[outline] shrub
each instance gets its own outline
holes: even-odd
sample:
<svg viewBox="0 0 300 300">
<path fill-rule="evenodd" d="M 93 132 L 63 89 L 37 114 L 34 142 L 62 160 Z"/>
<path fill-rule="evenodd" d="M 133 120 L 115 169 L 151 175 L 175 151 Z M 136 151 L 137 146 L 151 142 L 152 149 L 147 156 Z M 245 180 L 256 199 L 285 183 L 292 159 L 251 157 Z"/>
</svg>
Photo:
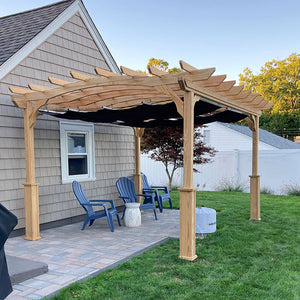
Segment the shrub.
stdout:
<svg viewBox="0 0 300 300">
<path fill-rule="evenodd" d="M 300 196 L 300 185 L 296 184 L 286 184 L 286 186 L 285 184 L 282 190 L 284 195 L 285 194 L 289 196 Z"/>
<path fill-rule="evenodd" d="M 234 178 L 229 179 L 227 178 L 223 178 L 220 182 L 216 188 L 217 191 L 232 192 L 244 192 L 245 188 L 245 185 L 241 183 L 236 183 L 234 182 Z"/>
<path fill-rule="evenodd" d="M 274 194 L 274 191 L 271 189 L 267 187 L 262 187 L 260 191 L 261 194 Z"/>
</svg>

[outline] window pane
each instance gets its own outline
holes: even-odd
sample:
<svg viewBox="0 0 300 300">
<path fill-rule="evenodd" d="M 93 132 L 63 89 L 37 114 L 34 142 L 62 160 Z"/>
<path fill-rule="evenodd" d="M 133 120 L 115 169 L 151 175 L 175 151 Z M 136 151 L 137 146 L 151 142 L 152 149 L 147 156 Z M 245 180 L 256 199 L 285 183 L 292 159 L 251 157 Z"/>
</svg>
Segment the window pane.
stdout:
<svg viewBox="0 0 300 300">
<path fill-rule="evenodd" d="M 83 156 L 69 156 L 68 159 L 69 171 L 69 175 L 73 175 L 88 174 L 87 161 L 87 156 L 81 155 Z"/>
<path fill-rule="evenodd" d="M 86 134 L 82 133 L 71 133 L 69 132 L 67 133 L 68 137 L 68 153 L 86 153 Z"/>
</svg>

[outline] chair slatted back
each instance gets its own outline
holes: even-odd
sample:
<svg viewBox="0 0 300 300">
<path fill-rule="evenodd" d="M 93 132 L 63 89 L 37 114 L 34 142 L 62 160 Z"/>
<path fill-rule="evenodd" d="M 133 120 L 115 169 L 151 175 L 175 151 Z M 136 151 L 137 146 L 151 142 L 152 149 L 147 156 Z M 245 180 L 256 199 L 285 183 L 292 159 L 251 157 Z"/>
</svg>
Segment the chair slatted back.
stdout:
<svg viewBox="0 0 300 300">
<path fill-rule="evenodd" d="M 151 187 L 148 182 L 146 175 L 144 173 L 140 173 L 143 175 L 142 178 L 142 184 L 143 188 L 150 189 Z"/>
<path fill-rule="evenodd" d="M 131 180 L 125 177 L 122 177 L 118 179 L 116 183 L 117 188 L 121 197 L 129 197 L 122 200 L 127 203 L 138 202 L 137 196 L 135 191 L 134 182 Z"/>
<path fill-rule="evenodd" d="M 81 184 L 76 181 L 73 181 L 72 185 L 73 191 L 77 199 L 82 206 L 85 210 L 89 216 L 91 216 L 95 214 L 95 213 L 91 205 L 86 205 L 91 203 L 89 201 L 87 198 L 81 185 Z"/>
</svg>

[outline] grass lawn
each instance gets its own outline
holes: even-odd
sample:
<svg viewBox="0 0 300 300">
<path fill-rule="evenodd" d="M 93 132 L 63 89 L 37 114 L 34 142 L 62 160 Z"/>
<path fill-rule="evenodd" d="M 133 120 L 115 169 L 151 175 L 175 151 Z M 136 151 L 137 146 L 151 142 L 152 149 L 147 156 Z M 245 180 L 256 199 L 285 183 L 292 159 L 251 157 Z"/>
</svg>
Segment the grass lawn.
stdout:
<svg viewBox="0 0 300 300">
<path fill-rule="evenodd" d="M 287 299 L 300 299 L 300 197 L 290 196 L 261 195 L 261 221 L 249 221 L 249 194 L 236 192 L 197 192 L 197 206 L 203 205 L 217 210 L 217 232 L 202 240 L 197 238 L 196 245 L 196 252 L 198 257 L 193 263 L 179 259 L 179 239 L 171 239 L 165 243 L 156 247 L 133 259 L 83 282 L 74 284 L 63 290 L 52 299 L 157 299 Z M 179 192 L 172 192 L 173 206 L 179 209 Z"/>
</svg>

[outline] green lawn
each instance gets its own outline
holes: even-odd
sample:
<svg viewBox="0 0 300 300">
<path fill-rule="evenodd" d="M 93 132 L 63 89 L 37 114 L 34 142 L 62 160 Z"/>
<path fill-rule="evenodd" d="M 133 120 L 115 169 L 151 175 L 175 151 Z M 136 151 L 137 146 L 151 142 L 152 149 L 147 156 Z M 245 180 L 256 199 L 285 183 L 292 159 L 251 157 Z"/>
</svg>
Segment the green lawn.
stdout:
<svg viewBox="0 0 300 300">
<path fill-rule="evenodd" d="M 290 196 L 261 195 L 261 221 L 249 221 L 249 194 L 234 192 L 197 192 L 197 206 L 203 205 L 217 210 L 217 232 L 202 240 L 197 238 L 196 245 L 196 250 L 198 257 L 194 262 L 185 261 L 178 258 L 179 250 L 179 239 L 171 239 L 167 242 L 155 247 L 141 255 L 112 269 L 101 273 L 93 278 L 80 283 L 76 283 L 65 289 L 52 299 L 168 299 L 283 299 L 287 300 L 300 298 L 300 197 Z M 175 208 L 179 208 L 179 194 L 176 190 L 172 195 L 173 203 Z"/>
</svg>

